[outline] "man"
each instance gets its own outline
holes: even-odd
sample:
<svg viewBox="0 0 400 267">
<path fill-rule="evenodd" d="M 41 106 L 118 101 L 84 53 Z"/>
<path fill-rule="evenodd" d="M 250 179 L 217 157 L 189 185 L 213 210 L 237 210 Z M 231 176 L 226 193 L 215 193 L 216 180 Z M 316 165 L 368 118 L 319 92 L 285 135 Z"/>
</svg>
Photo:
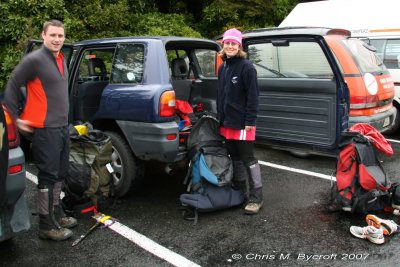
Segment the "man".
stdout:
<svg viewBox="0 0 400 267">
<path fill-rule="evenodd" d="M 65 39 L 65 31 L 63 23 L 57 20 L 52 20 L 44 23 L 42 32 L 43 44 L 41 48 L 26 55 L 15 68 L 11 75 L 5 91 L 5 102 L 17 118 L 16 123 L 21 133 L 32 138 L 32 153 L 34 162 L 38 169 L 38 203 L 39 225 L 39 237 L 44 239 L 65 240 L 72 236 L 72 231 L 68 229 L 78 224 L 75 218 L 66 216 L 60 205 L 60 196 L 62 183 L 68 171 L 69 151 L 68 114 L 69 107 L 68 96 L 68 72 L 64 56 L 60 51 Z M 23 98 L 21 92 L 22 85 L 26 87 L 27 96 L 23 108 L 20 103 Z"/>
</svg>

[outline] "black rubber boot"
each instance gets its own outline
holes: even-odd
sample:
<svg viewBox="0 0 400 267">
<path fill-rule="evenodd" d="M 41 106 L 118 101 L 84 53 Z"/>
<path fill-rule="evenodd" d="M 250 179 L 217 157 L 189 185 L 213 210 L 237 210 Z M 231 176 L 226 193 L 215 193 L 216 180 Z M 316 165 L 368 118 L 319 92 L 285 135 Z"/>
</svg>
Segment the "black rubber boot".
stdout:
<svg viewBox="0 0 400 267">
<path fill-rule="evenodd" d="M 53 203 L 53 191 L 51 186 L 40 185 L 38 188 L 38 202 L 39 224 L 39 238 L 45 239 L 49 239 L 53 240 L 58 241 L 66 240 L 72 236 L 72 231 L 68 229 L 61 227 L 56 220 L 54 216 Z"/>
<path fill-rule="evenodd" d="M 71 228 L 76 226 L 77 225 L 77 221 L 75 218 L 67 216 L 64 211 L 60 204 L 60 197 L 62 186 L 62 182 L 58 182 L 54 184 L 53 189 L 53 199 L 54 215 L 56 220 L 61 227 L 66 228 Z"/>
</svg>

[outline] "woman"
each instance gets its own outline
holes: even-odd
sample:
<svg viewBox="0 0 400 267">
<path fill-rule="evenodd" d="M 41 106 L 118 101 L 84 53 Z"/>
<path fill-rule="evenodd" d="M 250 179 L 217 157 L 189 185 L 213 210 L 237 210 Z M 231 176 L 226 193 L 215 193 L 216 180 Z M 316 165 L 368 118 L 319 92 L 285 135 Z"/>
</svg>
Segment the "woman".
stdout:
<svg viewBox="0 0 400 267">
<path fill-rule="evenodd" d="M 254 156 L 254 145 L 258 107 L 259 91 L 257 81 L 257 73 L 252 63 L 246 59 L 246 54 L 242 49 L 242 33 L 238 30 L 233 28 L 226 31 L 223 36 L 223 47 L 220 54 L 224 62 L 221 66 L 218 72 L 218 93 L 217 104 L 218 118 L 221 124 L 220 132 L 225 138 L 228 151 L 232 159 L 234 168 L 234 175 L 233 180 L 234 186 L 240 189 L 246 195 L 247 203 L 244 210 L 246 214 L 257 214 L 263 205 L 262 186 L 262 178 L 259 165 L 257 160 Z M 247 196 L 247 184 L 249 184 L 249 193 Z"/>
</svg>

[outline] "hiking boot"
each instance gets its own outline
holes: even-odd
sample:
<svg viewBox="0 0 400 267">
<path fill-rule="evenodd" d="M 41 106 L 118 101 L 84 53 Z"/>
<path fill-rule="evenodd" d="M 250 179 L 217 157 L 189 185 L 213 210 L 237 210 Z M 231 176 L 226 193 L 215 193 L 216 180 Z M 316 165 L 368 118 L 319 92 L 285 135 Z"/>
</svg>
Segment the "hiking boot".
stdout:
<svg viewBox="0 0 400 267">
<path fill-rule="evenodd" d="M 60 203 L 60 196 L 62 189 L 62 182 L 56 182 L 53 186 L 52 190 L 52 194 L 53 198 L 52 199 L 54 216 L 60 227 L 65 228 L 71 228 L 77 225 L 77 221 L 76 219 L 72 217 L 68 217 L 65 213 Z"/>
<path fill-rule="evenodd" d="M 370 214 L 366 216 L 366 221 L 368 225 L 371 225 L 375 227 L 376 228 L 382 228 L 384 236 L 385 235 L 391 235 L 399 231 L 399 225 L 398 225 L 392 220 L 390 220 L 382 219 L 374 215 Z"/>
<path fill-rule="evenodd" d="M 371 225 L 365 227 L 351 226 L 350 229 L 351 234 L 357 237 L 362 239 L 366 239 L 376 244 L 383 244 L 384 242 L 383 229 L 381 228 L 377 228 Z"/>
<path fill-rule="evenodd" d="M 39 238 L 44 239 L 50 239 L 56 241 L 62 241 L 67 239 L 71 237 L 73 233 L 71 230 L 65 228 L 62 228 L 58 229 L 51 229 L 49 230 L 39 229 Z"/>
<path fill-rule="evenodd" d="M 53 202 L 53 187 L 50 185 L 38 185 L 38 203 L 39 225 L 39 238 L 44 239 L 49 239 L 57 241 L 61 241 L 70 238 L 73 234 L 71 230 L 61 227 L 55 218 Z M 62 209 L 59 207 L 57 208 L 60 210 Z"/>
<path fill-rule="evenodd" d="M 257 202 L 250 202 L 245 206 L 244 210 L 245 214 L 257 214 L 262 207 L 263 206 L 263 202 L 255 203 Z"/>
<path fill-rule="evenodd" d="M 62 228 L 71 228 L 76 226 L 77 224 L 77 220 L 75 218 L 71 217 L 62 217 L 57 220 L 57 221 Z"/>
<path fill-rule="evenodd" d="M 57 205 L 53 206 L 54 210 L 54 214 L 55 218 L 59 225 L 63 228 L 71 228 L 77 225 L 77 221 L 75 218 L 67 216 L 63 210 L 64 209 L 60 206 L 62 205 Z"/>
</svg>

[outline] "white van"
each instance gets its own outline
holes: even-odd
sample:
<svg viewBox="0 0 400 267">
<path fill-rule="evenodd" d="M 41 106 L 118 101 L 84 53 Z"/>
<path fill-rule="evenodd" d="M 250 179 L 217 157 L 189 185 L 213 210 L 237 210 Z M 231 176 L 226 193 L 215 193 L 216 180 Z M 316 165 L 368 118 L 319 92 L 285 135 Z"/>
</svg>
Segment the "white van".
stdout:
<svg viewBox="0 0 400 267">
<path fill-rule="evenodd" d="M 327 1 L 318 1 L 298 4 L 282 22 L 278 27 L 305 26 L 330 27 L 335 28 L 343 28 L 350 31 L 352 37 L 356 37 L 362 39 L 369 44 L 375 47 L 377 55 L 380 56 L 390 73 L 395 86 L 395 96 L 393 100 L 393 104 L 397 110 L 397 114 L 394 125 L 391 129 L 386 131 L 386 133 L 393 133 L 399 130 L 400 126 L 400 21 L 398 15 L 400 8 L 400 0 L 329 0 Z"/>
</svg>

